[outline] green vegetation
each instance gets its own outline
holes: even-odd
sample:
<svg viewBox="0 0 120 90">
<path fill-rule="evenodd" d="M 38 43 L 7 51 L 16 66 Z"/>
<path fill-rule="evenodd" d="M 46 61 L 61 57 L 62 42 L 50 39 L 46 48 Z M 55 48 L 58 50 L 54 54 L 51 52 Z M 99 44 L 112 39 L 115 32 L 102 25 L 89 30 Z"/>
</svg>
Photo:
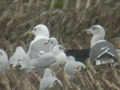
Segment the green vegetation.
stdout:
<svg viewBox="0 0 120 90">
<path fill-rule="evenodd" d="M 63 0 L 57 0 L 56 5 L 55 3 L 55 8 L 62 8 L 64 3 Z M 51 4 L 51 0 L 47 3 L 49 4 L 46 6 L 49 10 Z"/>
</svg>

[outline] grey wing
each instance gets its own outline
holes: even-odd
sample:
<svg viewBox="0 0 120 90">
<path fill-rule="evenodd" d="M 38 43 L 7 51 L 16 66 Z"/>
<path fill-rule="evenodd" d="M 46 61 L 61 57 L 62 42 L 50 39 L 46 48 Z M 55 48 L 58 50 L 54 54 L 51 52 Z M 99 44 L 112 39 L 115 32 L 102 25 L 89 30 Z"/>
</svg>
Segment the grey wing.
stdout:
<svg viewBox="0 0 120 90">
<path fill-rule="evenodd" d="M 21 68 L 21 69 L 25 69 L 32 70 L 34 68 L 32 63 L 36 60 L 34 60 L 30 59 L 26 54 L 20 62 Z"/>
<path fill-rule="evenodd" d="M 56 60 L 54 56 L 53 55 L 52 53 L 51 55 L 51 51 L 50 53 L 46 53 L 46 54 L 40 56 L 38 60 L 37 58 L 35 62 L 34 61 L 34 66 L 37 67 L 44 68 L 48 67 L 52 64 L 56 62 Z"/>
<path fill-rule="evenodd" d="M 35 58 L 40 57 L 38 56 L 42 53 L 41 52 L 45 53 L 43 52 L 48 52 L 49 51 L 48 46 L 49 48 L 48 41 L 47 39 L 41 39 L 39 40 L 38 40 L 30 45 L 28 52 L 29 57 L 31 58 Z"/>
<path fill-rule="evenodd" d="M 100 58 L 104 55 L 106 54 L 114 58 L 115 59 L 117 59 L 117 55 L 115 47 L 109 42 L 108 41 L 104 41 L 104 42 L 99 43 L 92 47 L 90 51 L 90 60 L 94 61 L 95 60 Z"/>
</svg>

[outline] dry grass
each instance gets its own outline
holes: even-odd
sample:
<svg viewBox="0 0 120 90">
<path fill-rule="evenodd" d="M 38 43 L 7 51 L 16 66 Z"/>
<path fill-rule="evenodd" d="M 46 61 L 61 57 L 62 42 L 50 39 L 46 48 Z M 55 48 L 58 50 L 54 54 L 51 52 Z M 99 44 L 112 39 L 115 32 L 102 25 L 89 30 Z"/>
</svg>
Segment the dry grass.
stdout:
<svg viewBox="0 0 120 90">
<path fill-rule="evenodd" d="M 107 1 L 102 0 L 96 4 L 93 2 L 91 2 L 95 5 L 91 5 L 86 9 L 82 4 L 80 10 L 72 8 L 63 10 L 64 9 L 59 9 L 49 10 L 47 6 L 46 8 L 46 3 L 39 2 L 41 6 L 38 6 L 38 2 L 35 2 L 32 0 L 22 0 L 22 2 L 19 2 L 19 0 L 1 0 L 0 3 L 0 48 L 4 48 L 8 53 L 10 57 L 11 56 L 16 46 L 21 45 L 27 50 L 30 41 L 32 40 L 33 36 L 24 36 L 25 32 L 32 29 L 32 27 L 36 24 L 42 23 L 46 24 L 49 28 L 52 36 L 55 36 L 64 47 L 69 48 L 88 48 L 89 46 L 89 38 L 83 30 L 94 24 L 100 24 L 104 26 L 107 32 L 107 40 L 111 40 L 115 38 L 120 37 L 120 12 L 119 10 L 120 6 L 120 2 L 119 0 L 113 1 L 115 0 L 105 0 Z M 68 80 L 65 75 L 63 71 L 60 71 L 57 75 L 58 78 L 61 79 L 64 84 L 64 89 L 67 90 L 120 90 L 120 73 L 119 69 L 115 68 L 107 68 L 103 69 L 103 67 L 93 67 L 94 71 L 88 68 L 85 72 L 78 73 L 76 74 L 76 78 L 73 80 Z M 0 74 L 0 90 L 38 90 L 40 82 L 40 76 L 38 76 L 34 73 L 29 73 L 25 71 L 20 71 L 13 69 L 9 69 L 11 70 L 7 70 L 4 74 Z"/>
<path fill-rule="evenodd" d="M 59 78 L 61 80 L 64 86 L 64 90 L 96 90 L 120 90 L 120 73 L 119 68 L 113 68 L 109 67 L 106 65 L 102 66 L 99 66 L 95 67 L 96 73 L 92 72 L 92 69 L 88 68 L 84 71 L 76 73 L 76 77 L 70 80 L 66 77 L 66 74 L 62 71 L 58 71 L 60 72 L 55 73 L 58 79 Z M 31 72 L 27 72 L 24 70 L 12 69 L 12 68 L 8 70 L 7 69 L 5 73 L 1 73 L 0 76 L 0 89 L 3 90 L 39 90 L 40 81 L 42 77 L 42 73 L 41 76 L 40 76 L 35 73 Z M 105 68 L 107 69 L 104 69 Z"/>
<path fill-rule="evenodd" d="M 94 24 L 100 24 L 104 26 L 107 32 L 107 39 L 111 40 L 112 39 L 118 37 L 119 37 L 120 29 L 119 23 L 120 15 L 119 17 L 120 12 L 119 11 L 120 3 L 119 1 L 113 2 L 112 0 L 108 2 L 107 1 L 102 4 L 101 3 L 97 6 L 92 6 L 87 9 L 83 8 L 79 10 L 75 9 L 69 9 L 65 10 L 59 9 L 55 9 L 50 11 L 42 5 L 40 7 L 36 7 L 36 6 L 35 2 L 30 8 L 28 3 L 27 0 L 22 3 L 22 5 L 16 2 L 9 2 L 9 4 L 7 0 L 5 0 L 6 2 L 7 3 L 4 2 L 6 6 L 6 8 L 4 5 L 4 9 L 1 10 L 0 23 L 0 33 L 2 33 L 0 36 L 0 48 L 5 48 L 7 51 L 12 53 L 13 50 L 9 50 L 10 47 L 14 47 L 17 45 L 27 46 L 28 48 L 29 43 L 32 38 L 32 37 L 27 36 L 23 36 L 23 35 L 26 31 L 31 30 L 34 25 L 37 24 L 42 23 L 46 24 L 49 28 L 52 36 L 55 36 L 64 47 L 69 48 L 88 48 L 89 46 L 89 38 L 85 32 L 84 31 L 84 30 Z M 3 7 L 1 6 L 0 6 L 1 8 Z"/>
</svg>

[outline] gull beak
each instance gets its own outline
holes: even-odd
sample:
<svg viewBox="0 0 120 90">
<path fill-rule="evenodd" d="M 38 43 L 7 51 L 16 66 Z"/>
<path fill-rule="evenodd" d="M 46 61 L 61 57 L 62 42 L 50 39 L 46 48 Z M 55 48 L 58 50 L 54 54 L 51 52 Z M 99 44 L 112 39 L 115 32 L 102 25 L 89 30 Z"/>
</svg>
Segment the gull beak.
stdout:
<svg viewBox="0 0 120 90">
<path fill-rule="evenodd" d="M 87 29 L 85 29 L 85 32 L 88 34 L 93 34 L 91 32 L 91 28 Z"/>
<path fill-rule="evenodd" d="M 32 31 L 28 31 L 24 33 L 23 36 L 28 36 L 26 35 L 32 36 L 33 34 L 33 32 Z"/>
</svg>

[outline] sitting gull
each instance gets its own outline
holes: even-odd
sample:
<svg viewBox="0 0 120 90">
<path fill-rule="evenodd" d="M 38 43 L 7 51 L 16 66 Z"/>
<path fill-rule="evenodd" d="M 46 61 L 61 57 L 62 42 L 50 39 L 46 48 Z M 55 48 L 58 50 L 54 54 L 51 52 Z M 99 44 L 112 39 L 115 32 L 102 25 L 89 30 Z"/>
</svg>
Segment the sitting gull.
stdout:
<svg viewBox="0 0 120 90">
<path fill-rule="evenodd" d="M 40 82 L 40 86 L 39 90 L 55 90 L 52 88 L 56 88 L 58 90 L 63 90 L 63 86 L 62 82 L 58 79 L 56 78 L 58 77 L 55 77 L 52 71 L 48 68 L 46 68 L 44 72 L 43 78 L 42 78 Z M 57 86 L 58 86 L 58 87 L 57 88 Z"/>
<path fill-rule="evenodd" d="M 115 47 L 114 48 L 113 44 L 106 40 L 105 39 L 105 32 L 104 28 L 100 25 L 93 25 L 92 27 L 87 30 L 87 32 L 92 34 L 93 35 L 91 40 L 91 44 L 90 46 L 91 48 L 89 58 L 90 56 L 90 61 L 96 65 L 98 65 L 110 63 L 116 63 L 114 62 L 118 60 L 118 58 Z"/>
<path fill-rule="evenodd" d="M 6 69 L 8 68 L 8 56 L 6 52 L 2 49 L 0 49 L 0 72 L 2 72 Z"/>
<path fill-rule="evenodd" d="M 15 67 L 20 66 L 21 68 L 21 63 L 20 65 L 21 61 L 24 61 L 22 60 L 23 58 L 26 54 L 26 53 L 23 48 L 22 46 L 17 46 L 15 51 L 13 55 L 13 56 L 10 57 L 9 64 L 13 66 L 11 67 Z"/>
<path fill-rule="evenodd" d="M 61 45 L 57 45 L 53 48 L 54 49 L 42 55 L 40 55 L 39 59 L 34 60 L 33 65 L 35 69 L 34 70 L 38 72 L 42 72 L 44 69 L 49 67 L 57 62 L 61 61 L 65 61 L 66 63 L 67 58 L 61 47 Z"/>
<path fill-rule="evenodd" d="M 85 69 L 86 67 L 83 63 L 79 61 L 75 61 L 75 58 L 73 56 L 69 56 L 68 59 L 69 59 L 66 63 L 64 69 L 64 71 L 69 79 L 70 79 L 74 78 L 76 73 L 81 71 Z"/>
</svg>

